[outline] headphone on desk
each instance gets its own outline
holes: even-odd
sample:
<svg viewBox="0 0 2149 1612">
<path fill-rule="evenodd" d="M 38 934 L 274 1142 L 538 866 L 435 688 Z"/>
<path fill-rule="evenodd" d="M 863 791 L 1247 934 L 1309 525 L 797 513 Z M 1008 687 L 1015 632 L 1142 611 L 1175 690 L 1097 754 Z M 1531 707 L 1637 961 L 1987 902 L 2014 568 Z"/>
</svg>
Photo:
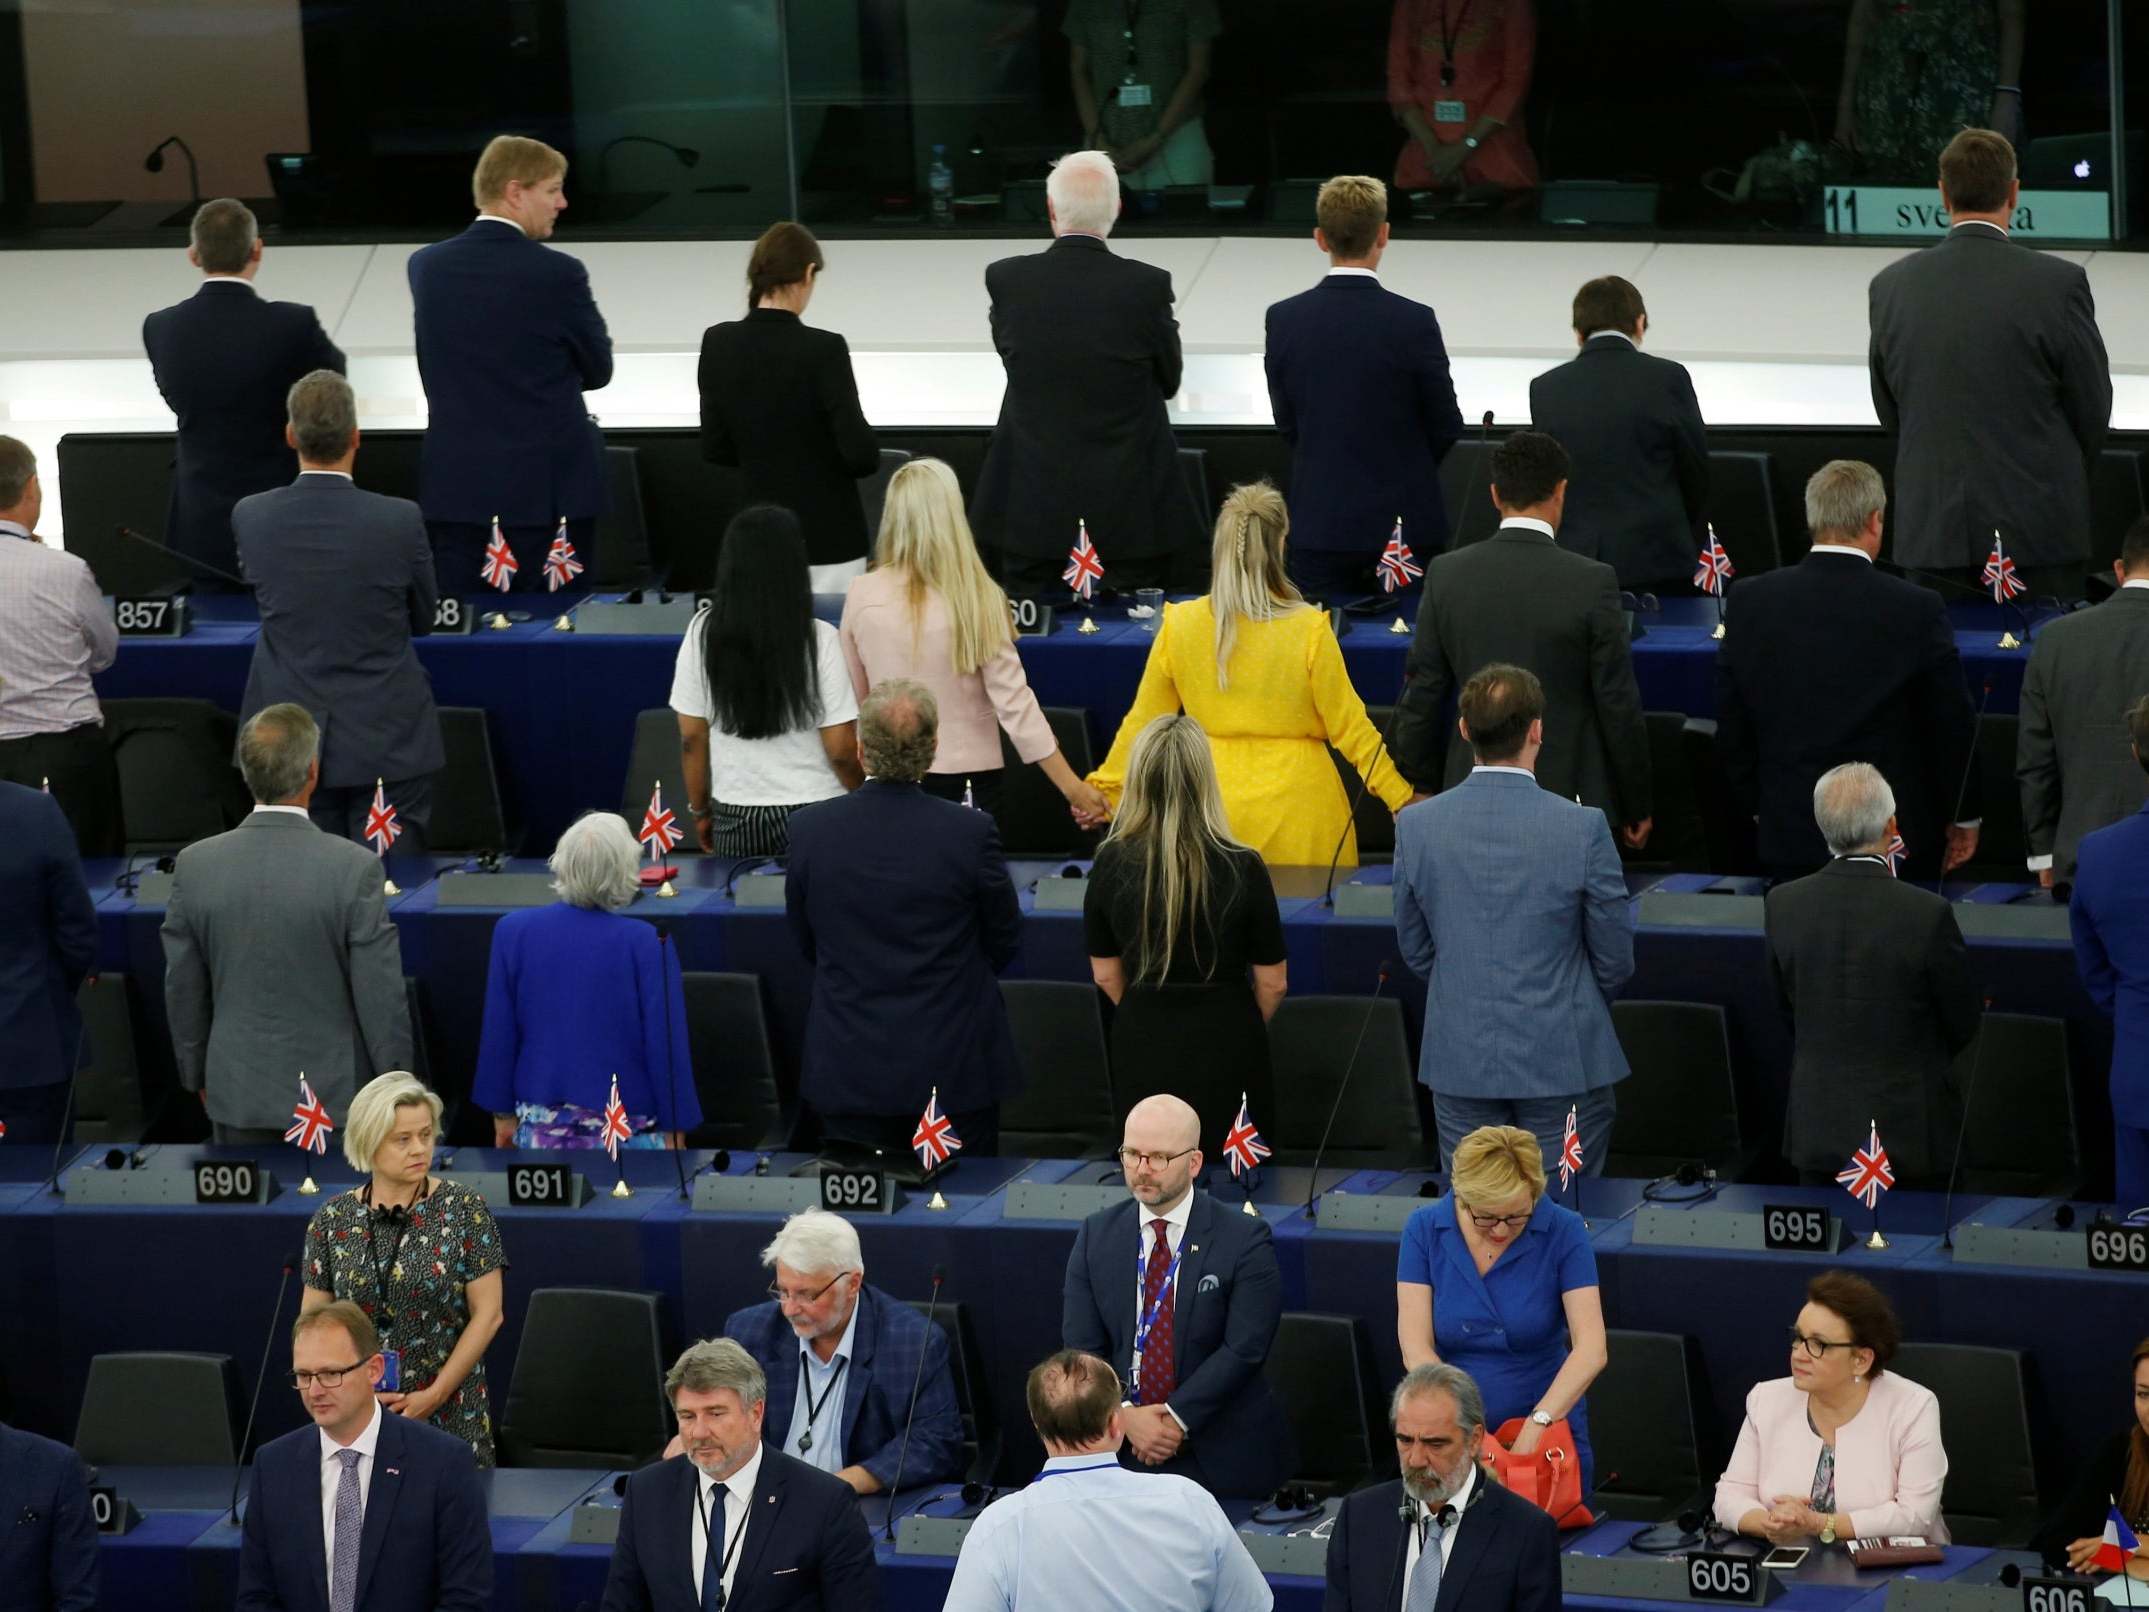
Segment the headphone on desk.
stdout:
<svg viewBox="0 0 2149 1612">
<path fill-rule="evenodd" d="M 1250 1518 L 1253 1523 L 1270 1525 L 1301 1521 L 1322 1513 L 1325 1503 L 1309 1484 L 1287 1483 L 1277 1489 L 1272 1496 L 1254 1509 Z"/>
</svg>

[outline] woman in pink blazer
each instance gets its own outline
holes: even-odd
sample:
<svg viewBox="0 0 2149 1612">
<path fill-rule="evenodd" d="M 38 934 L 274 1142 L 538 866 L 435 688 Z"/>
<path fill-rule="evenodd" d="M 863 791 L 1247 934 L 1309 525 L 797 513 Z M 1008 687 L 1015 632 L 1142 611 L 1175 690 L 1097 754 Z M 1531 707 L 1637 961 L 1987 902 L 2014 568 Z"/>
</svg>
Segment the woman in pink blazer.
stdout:
<svg viewBox="0 0 2149 1612">
<path fill-rule="evenodd" d="M 1901 1337 L 1886 1296 L 1862 1277 L 1832 1270 L 1813 1279 L 1791 1335 L 1790 1376 L 1754 1386 L 1736 1447 L 1715 1491 L 1715 1517 L 1723 1526 L 1782 1545 L 1817 1538 L 1824 1544 L 1857 1537 L 1921 1535 L 1936 1545 L 1947 1541 L 1940 1503 L 1947 1468 L 1937 1400 L 1929 1390 L 1886 1371 Z"/>
</svg>

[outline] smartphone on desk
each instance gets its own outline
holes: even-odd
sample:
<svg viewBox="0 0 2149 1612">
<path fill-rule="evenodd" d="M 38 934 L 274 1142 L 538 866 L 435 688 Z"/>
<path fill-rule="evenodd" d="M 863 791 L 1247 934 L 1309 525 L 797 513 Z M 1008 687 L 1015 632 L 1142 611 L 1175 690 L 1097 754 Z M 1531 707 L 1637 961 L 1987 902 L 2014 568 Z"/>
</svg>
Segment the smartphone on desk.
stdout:
<svg viewBox="0 0 2149 1612">
<path fill-rule="evenodd" d="M 1781 1572 L 1794 1571 L 1808 1556 L 1811 1547 L 1799 1546 L 1779 1546 L 1770 1550 L 1761 1563 L 1765 1569 Z"/>
</svg>

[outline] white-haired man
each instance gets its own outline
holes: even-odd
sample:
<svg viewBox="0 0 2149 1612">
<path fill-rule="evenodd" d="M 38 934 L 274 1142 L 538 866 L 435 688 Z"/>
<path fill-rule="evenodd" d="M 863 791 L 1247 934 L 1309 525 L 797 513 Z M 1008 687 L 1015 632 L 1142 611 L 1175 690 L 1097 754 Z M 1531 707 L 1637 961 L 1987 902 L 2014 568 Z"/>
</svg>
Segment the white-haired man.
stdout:
<svg viewBox="0 0 2149 1612">
<path fill-rule="evenodd" d="M 999 550 L 1003 579 L 1012 595 L 1037 598 L 1067 591 L 1062 578 L 1083 529 L 1104 569 L 1103 585 L 1120 591 L 1149 585 L 1194 592 L 1204 585 L 1203 519 L 1180 472 L 1165 402 L 1179 390 L 1182 358 L 1169 272 L 1110 252 L 1106 241 L 1120 210 L 1119 178 L 1107 154 L 1084 150 L 1060 159 L 1047 181 L 1047 210 L 1055 241 L 1045 252 L 998 260 L 986 269 L 993 339 L 1007 373 L 1001 411 L 978 482 L 971 517 L 982 547 Z"/>
</svg>

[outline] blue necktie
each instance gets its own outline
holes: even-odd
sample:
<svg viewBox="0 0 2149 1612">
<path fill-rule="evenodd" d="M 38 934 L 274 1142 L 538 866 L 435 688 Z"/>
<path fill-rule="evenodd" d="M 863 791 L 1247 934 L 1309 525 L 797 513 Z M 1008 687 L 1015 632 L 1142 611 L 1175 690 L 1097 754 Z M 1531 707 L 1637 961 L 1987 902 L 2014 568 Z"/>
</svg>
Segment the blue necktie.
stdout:
<svg viewBox="0 0 2149 1612">
<path fill-rule="evenodd" d="M 1436 1519 L 1422 1530 L 1419 1561 L 1411 1576 L 1403 1605 L 1403 1612 L 1434 1612 L 1438 1597 L 1442 1570 L 1441 1543 L 1445 1531 Z"/>
<path fill-rule="evenodd" d="M 724 1612 L 725 1594 L 722 1585 L 724 1562 L 723 1543 L 726 1537 L 725 1516 L 725 1487 L 718 1483 L 713 1490 L 713 1500 L 709 1513 L 700 1598 L 701 1612 Z"/>
<path fill-rule="evenodd" d="M 357 1579 L 362 1532 L 362 1503 L 357 1469 L 361 1455 L 357 1450 L 346 1449 L 335 1452 L 341 1467 L 334 1499 L 330 1607 L 332 1612 L 355 1612 Z"/>
</svg>

